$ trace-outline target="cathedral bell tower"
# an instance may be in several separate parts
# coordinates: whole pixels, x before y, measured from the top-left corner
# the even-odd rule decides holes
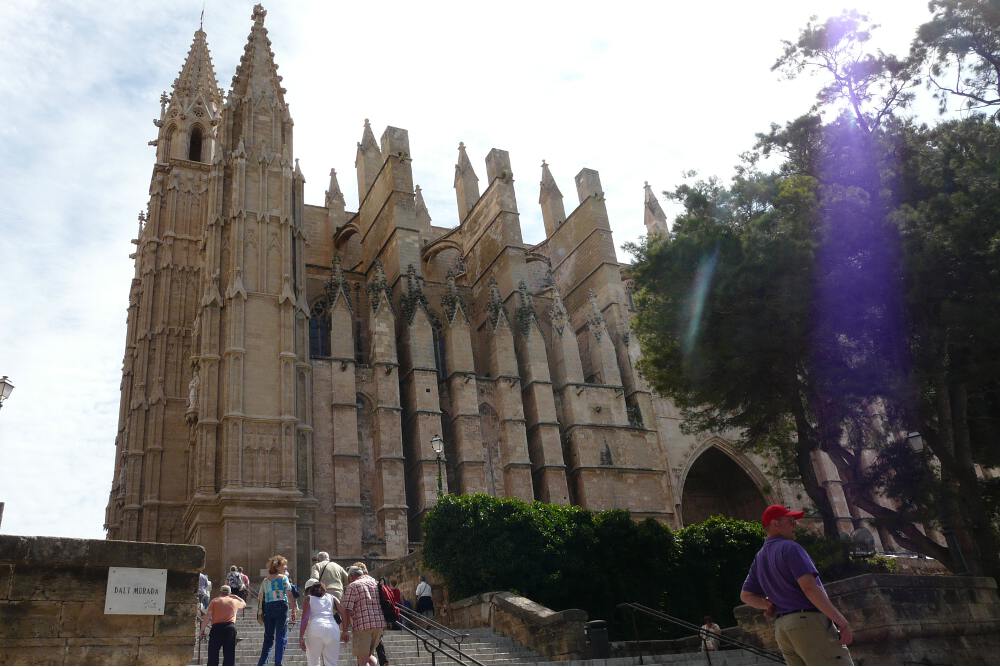
[[[253,9],[251,30],[222,113],[218,143],[210,169],[207,224],[203,248],[204,268],[198,315],[197,386],[193,465],[193,498],[186,517],[187,541],[206,546],[209,570],[218,571],[227,563],[261,564],[274,553],[282,553],[301,571],[303,557],[308,564],[309,521],[298,521],[309,506],[311,370],[308,360],[308,307],[306,299],[302,217],[304,177],[293,162],[292,122],[264,23],[266,12],[259,4]]]
[[[209,163],[214,153],[222,101],[203,30],[198,30],[170,94],[161,95],[157,139],[149,143],[156,147],[156,159],[150,184],[148,210],[140,214],[140,227],[136,238],[135,273],[130,291],[114,479],[106,513],[106,529],[111,539],[175,542],[185,541],[183,514],[188,498],[189,441],[185,421],[192,377],[193,328],[201,292],[201,242],[208,210]]]

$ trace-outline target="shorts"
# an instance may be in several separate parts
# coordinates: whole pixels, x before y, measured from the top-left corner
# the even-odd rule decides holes
[[[351,630],[352,654],[357,657],[366,657],[374,654],[383,633],[383,629],[377,628],[378,629],[355,630]]]

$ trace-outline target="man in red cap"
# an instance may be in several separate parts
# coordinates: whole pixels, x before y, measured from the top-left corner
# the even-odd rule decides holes
[[[827,596],[813,561],[803,547],[793,540],[796,523],[803,515],[803,511],[794,511],[782,505],[770,505],[763,513],[762,522],[767,534],[767,539],[755,558],[742,588],[741,601],[763,611],[766,617],[775,619],[775,639],[788,665],[854,665],[847,647],[854,638],[849,623]]]

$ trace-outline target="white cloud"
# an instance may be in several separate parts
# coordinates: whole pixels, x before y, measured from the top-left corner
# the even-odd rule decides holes
[[[492,146],[510,150],[526,242],[543,239],[537,196],[540,160],[548,160],[571,209],[576,202],[572,177],[584,166],[600,170],[617,243],[634,240],[642,233],[642,183],[647,179],[658,191],[676,186],[684,169],[725,176],[767,123],[791,119],[811,105],[815,81],[781,81],[769,69],[784,38],[793,38],[809,15],[840,11],[834,1],[707,2],[617,3],[375,3],[269,2],[267,23],[295,122],[295,147],[307,178],[306,201],[321,204],[329,167],[337,167],[350,206],[357,203],[353,161],[364,118],[370,118],[377,136],[389,124],[409,129],[414,173],[437,225],[456,224],[452,176],[458,141],[465,141],[481,179],[485,179],[484,157]],[[154,152],[145,143],[154,136],[159,91],[170,87],[188,50],[202,3],[8,1],[0,4],[0,285],[0,370],[18,385],[0,413],[0,448],[5,470],[0,499],[7,502],[3,532],[99,537],[111,478],[125,318],[136,215],[145,205]],[[207,4],[205,26],[220,85],[227,89],[249,30],[251,3],[229,0]],[[887,0],[867,8],[883,24],[884,44],[901,53],[926,13],[922,2]]]

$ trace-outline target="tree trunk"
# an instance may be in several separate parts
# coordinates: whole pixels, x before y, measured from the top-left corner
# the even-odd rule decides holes
[[[792,406],[792,412],[795,420],[797,436],[796,453],[796,463],[805,491],[822,517],[825,536],[832,538],[839,538],[840,534],[833,508],[824,486],[818,479],[811,455],[812,451],[818,449],[818,444],[812,433],[812,428],[799,401],[795,399]]]
[[[956,525],[956,535],[966,555],[966,560],[971,574],[996,576],[1000,575],[998,548],[989,512],[983,501],[971,447],[967,412],[968,398],[967,386],[962,382],[952,386],[951,399],[954,448],[956,470],[954,475],[961,529]]]

